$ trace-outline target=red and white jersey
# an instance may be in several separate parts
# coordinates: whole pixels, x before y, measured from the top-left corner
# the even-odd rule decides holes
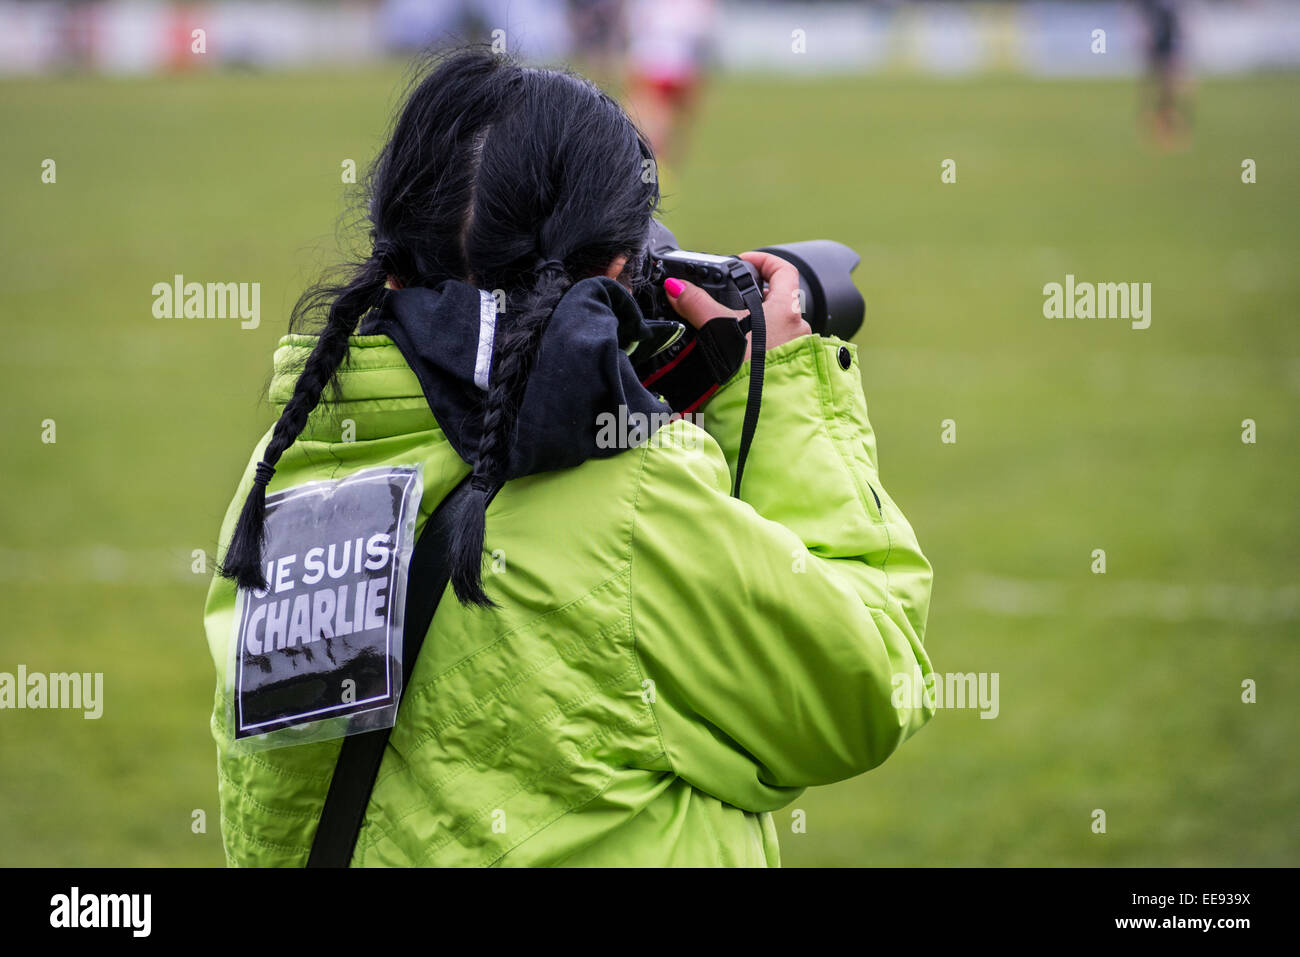
[[[630,0],[628,9],[629,65],[634,73],[651,79],[680,81],[692,79],[702,70],[713,43],[716,9],[715,0]]]

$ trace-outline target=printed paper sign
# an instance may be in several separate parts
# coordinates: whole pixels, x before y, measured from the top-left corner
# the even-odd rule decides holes
[[[236,739],[337,718],[367,714],[369,720],[332,723],[324,738],[392,724],[400,696],[403,611],[415,520],[422,491],[419,467],[385,467],[363,470],[338,480],[310,483],[267,495],[265,561],[267,591],[241,590],[236,627],[232,697]],[[288,744],[317,739],[299,734]]]

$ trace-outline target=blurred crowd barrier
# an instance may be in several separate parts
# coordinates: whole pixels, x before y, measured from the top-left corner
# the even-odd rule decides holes
[[[169,3],[147,0],[111,0],[77,3],[46,0],[0,0],[0,74],[38,74],[70,70],[133,74],[236,65],[271,69],[352,64],[408,52],[450,36],[502,42],[508,49],[533,59],[550,60],[583,53],[573,38],[571,8],[594,0],[376,0],[372,2],[246,2]],[[1129,75],[1144,69],[1147,34],[1139,7],[1125,2],[869,2],[862,0],[791,2],[754,0],[698,1],[714,9],[710,61],[723,69],[805,73],[907,69],[944,74],[998,71],[1051,76]],[[1195,72],[1226,73],[1300,66],[1300,4],[1292,0],[1190,1],[1178,4],[1184,61]],[[634,33],[665,4],[628,2],[622,12],[628,33]]]

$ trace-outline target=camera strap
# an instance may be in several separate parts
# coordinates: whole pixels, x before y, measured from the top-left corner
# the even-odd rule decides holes
[[[335,768],[306,866],[310,868],[347,867],[351,861],[380,765],[390,736],[391,728],[386,727],[345,737]],[[408,572],[403,635],[403,689],[408,689],[414,666],[440,600],[450,579],[450,541],[452,528],[470,490],[468,475],[443,500],[429,518],[414,548]]]
[[[675,411],[683,415],[695,412],[743,365],[746,346],[746,333],[750,334],[751,361],[748,392],[738,452],[732,495],[739,497],[742,477],[760,413],[765,365],[766,337],[762,292],[742,260],[734,260],[730,269],[730,278],[749,316],[738,320],[731,316],[721,316],[710,320],[670,347],[662,348],[647,360],[634,363],[643,386],[664,398]]]
[[[748,324],[751,360],[748,395],[738,451],[733,496],[739,498],[744,468],[755,433],[761,407],[762,392],[765,369],[766,331],[762,292],[748,270],[742,266],[733,266],[732,275],[750,315],[741,323],[742,332]]]

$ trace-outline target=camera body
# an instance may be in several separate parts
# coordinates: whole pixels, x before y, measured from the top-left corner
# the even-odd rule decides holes
[[[671,232],[656,220],[652,219],[643,274],[649,281],[637,297],[645,318],[654,321],[680,321],[663,291],[663,281],[672,277],[696,284],[729,309],[749,309],[745,294],[750,284],[763,291],[762,281],[755,267],[738,257],[682,250]],[[861,257],[846,245],[830,240],[812,240],[764,247],[760,251],[771,253],[793,264],[800,276],[800,303],[803,317],[815,334],[851,339],[862,326],[865,308],[864,300],[850,278]]]

